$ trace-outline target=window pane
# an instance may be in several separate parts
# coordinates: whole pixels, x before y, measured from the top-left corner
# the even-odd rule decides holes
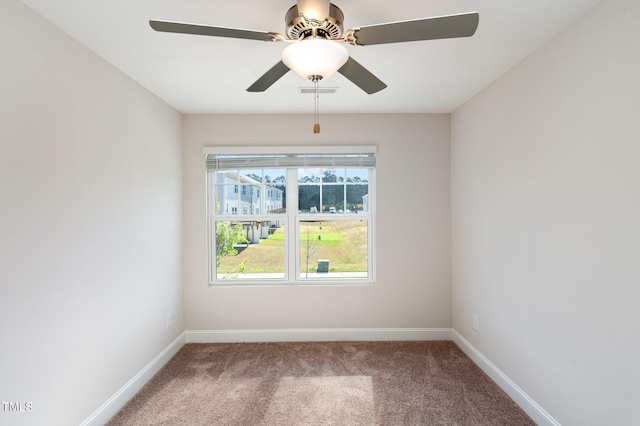
[[[347,200],[347,207],[345,211],[346,213],[353,212],[357,212],[368,211],[368,198],[369,186],[366,182],[365,184],[346,184]],[[365,208],[365,201],[367,205],[367,208]]]
[[[330,221],[300,221],[300,278],[328,279],[343,278],[368,278],[368,220],[332,220]]]
[[[265,213],[286,213],[286,169],[264,169],[264,191]]]
[[[239,170],[239,174],[248,178],[255,182],[260,183],[263,181],[263,170],[261,169],[247,169],[245,170]]]
[[[339,181],[339,175],[341,178],[344,174],[344,169],[339,169],[338,171],[335,169],[323,169],[322,172],[322,182],[325,183],[332,183],[339,182]],[[343,179],[340,180],[341,181],[343,181]]]
[[[298,183],[320,183],[321,169],[298,169]]]
[[[302,213],[316,213],[320,212],[320,185],[299,185],[298,190],[298,210]]]
[[[336,185],[323,185],[322,190],[322,195],[323,213],[335,213],[339,210],[342,210],[344,207],[344,185],[340,184]]]
[[[238,222],[216,221],[216,270],[217,278],[221,280],[233,280],[240,279],[258,280],[285,279],[285,227],[278,221],[260,221]]]
[[[268,184],[280,184],[284,185],[286,181],[286,173],[287,175],[286,169],[264,169],[264,182]]]
[[[349,183],[353,183],[368,182],[369,178],[369,169],[357,169],[349,168],[346,169],[347,181]]]
[[[217,186],[215,213],[220,214],[242,214],[251,215],[281,213],[285,213],[286,187],[286,171],[279,169],[268,170],[258,169],[227,171],[219,171],[216,178]]]
[[[233,208],[237,206],[237,189],[238,191],[237,185],[220,185],[220,183],[217,187],[217,191],[215,201],[215,213],[220,214],[237,214],[237,208],[236,213],[232,212]]]

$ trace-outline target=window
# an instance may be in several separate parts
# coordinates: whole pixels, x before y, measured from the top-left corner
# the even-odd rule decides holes
[[[314,284],[361,284],[374,282],[374,263],[375,147],[369,146],[351,147],[285,147],[257,148],[209,147],[202,149],[206,156],[209,230],[209,261],[210,283],[217,285]],[[243,188],[240,194],[237,190],[238,184]]]

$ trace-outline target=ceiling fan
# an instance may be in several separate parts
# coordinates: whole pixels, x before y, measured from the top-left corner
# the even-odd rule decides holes
[[[155,31],[276,42],[284,42],[290,44],[283,50],[281,60],[250,86],[246,91],[253,92],[264,92],[291,69],[304,79],[312,81],[316,86],[316,117],[317,115],[317,83],[338,72],[367,93],[372,95],[388,86],[350,56],[343,43],[360,46],[427,40],[466,37],[472,36],[476,31],[479,20],[479,14],[475,12],[402,21],[354,28],[343,31],[344,16],[341,10],[328,0],[297,0],[296,4],[289,9],[285,15],[286,29],[284,34],[268,32],[209,26],[175,22],[150,20],[149,24]]]

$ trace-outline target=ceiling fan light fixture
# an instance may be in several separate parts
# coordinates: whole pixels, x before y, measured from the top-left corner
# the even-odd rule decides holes
[[[286,47],[282,52],[282,60],[285,65],[303,79],[307,80],[315,78],[325,80],[330,77],[347,62],[349,55],[345,46],[338,42],[320,38],[311,38],[296,42]]]

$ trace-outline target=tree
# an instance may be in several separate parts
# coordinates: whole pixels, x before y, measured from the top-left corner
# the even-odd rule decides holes
[[[300,185],[298,188],[298,208],[308,212],[310,208],[315,206],[318,207],[320,203],[320,189],[319,185]]]
[[[319,183],[320,181],[320,177],[318,176],[310,176],[306,175],[300,178],[300,183]]]
[[[234,245],[243,243],[248,244],[249,242],[245,236],[242,224],[238,224],[233,226],[228,222],[220,221],[216,223],[216,267],[219,268],[222,262],[226,257],[239,254]],[[244,259],[242,263],[234,270],[227,273],[224,278],[226,278],[235,273],[242,273],[246,272],[246,266],[248,262],[248,259]]]
[[[286,176],[282,175],[278,177],[274,179],[273,179],[270,185],[282,191],[282,207],[286,209]]]
[[[316,237],[312,237],[309,231],[309,222],[307,222],[306,225],[305,253],[306,259],[306,266],[305,277],[308,278],[309,268],[309,261],[311,257],[315,254],[317,250],[319,245],[319,241],[321,241],[321,236],[319,233]],[[322,230],[322,224],[321,222],[318,231]]]
[[[335,169],[324,169],[323,172],[323,179],[322,177],[323,182],[338,182],[338,180]]]

